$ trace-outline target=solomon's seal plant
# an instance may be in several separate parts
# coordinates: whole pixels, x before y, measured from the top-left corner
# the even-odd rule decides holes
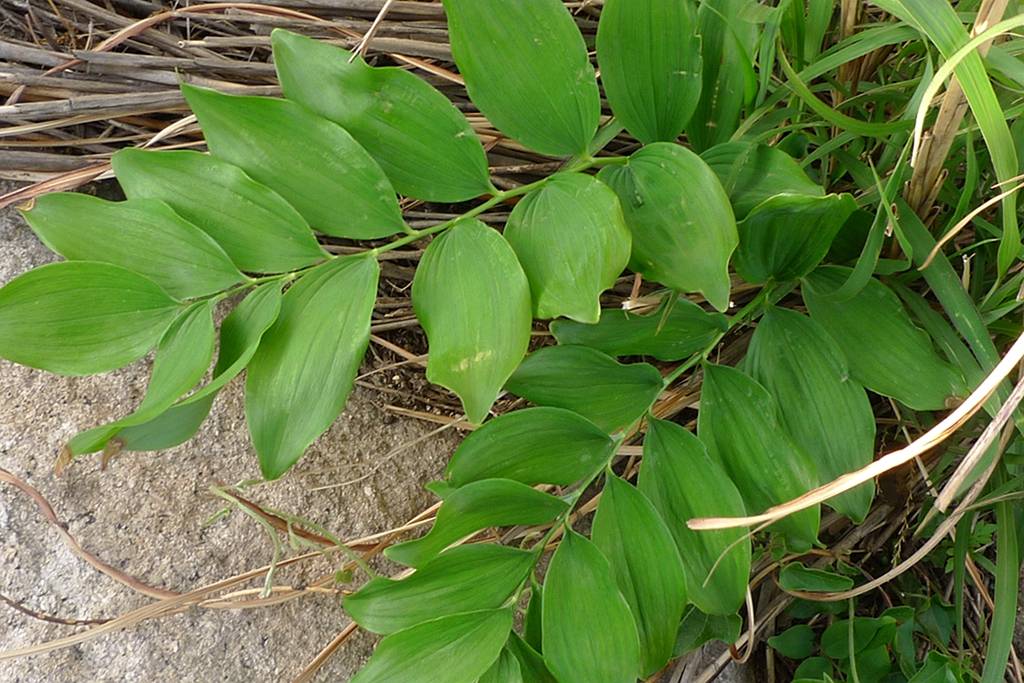
[[[133,414],[78,434],[67,446],[66,456],[169,448],[195,435],[220,389],[245,370],[246,417],[264,477],[280,478],[342,412],[368,343],[382,255],[415,243],[424,247],[412,286],[412,303],[429,342],[428,379],[456,393],[474,430],[452,455],[444,480],[430,486],[442,501],[430,532],[387,549],[387,558],[414,571],[400,579],[375,577],[343,601],[359,626],[384,636],[357,683],[394,681],[632,683],[712,638],[735,642],[755,559],[773,557],[784,591],[835,595],[852,588],[851,578],[793,561],[822,556],[820,526],[864,521],[876,495],[871,477],[831,498],[770,520],[766,544],[730,524],[696,531],[686,521],[760,513],[873,462],[880,403],[926,427],[967,397],[999,360],[989,329],[1016,308],[1018,235],[1014,205],[1008,197],[988,248],[977,252],[996,267],[981,312],[974,303],[980,275],[967,288],[940,250],[921,272],[936,240],[901,194],[917,101],[889,95],[876,110],[855,97],[840,112],[807,84],[829,70],[923,33],[952,60],[1001,182],[1018,171],[1014,144],[980,57],[957,53],[969,34],[946,0],[876,0],[902,23],[876,25],[824,48],[833,2],[759,4],[745,0],[605,0],[597,32],[596,59],[611,116],[605,115],[594,66],[572,16],[558,0],[444,0],[454,58],[474,104],[500,132],[527,149],[563,160],[560,171],[528,184],[498,190],[489,175],[486,151],[468,121],[446,97],[407,70],[373,66],[341,49],[279,29],[272,34],[273,54],[285,98],[241,97],[187,85],[182,90],[205,135],[210,152],[121,150],[112,165],[128,199],[116,203],[69,193],[41,197],[24,213],[31,227],[64,261],[27,272],[0,289],[0,355],[26,365],[68,375],[109,372],[156,350],[148,393]],[[888,613],[864,636],[854,620],[834,622],[819,641],[805,629],[782,633],[771,647],[796,659],[822,653],[803,673],[823,681],[838,670],[856,672],[855,638],[871,640],[874,671],[890,672],[888,647],[910,615]],[[915,657],[912,628],[898,663],[905,681],[960,675],[949,657]],[[416,230],[404,221],[398,197],[465,207],[459,218]],[[602,307],[602,295],[627,273],[657,286],[640,308]],[[1000,576],[1019,566],[1013,527],[1000,507]],[[995,448],[961,485],[1011,480]],[[532,406],[488,419],[502,391],[526,399]],[[555,342],[529,352],[536,320],[548,321]],[[345,256],[327,252],[317,236],[359,241]],[[998,674],[1010,652],[1004,638],[993,638],[989,655]],[[504,227],[480,222],[489,208],[514,204]],[[624,155],[604,150],[623,129],[637,142]],[[511,528],[497,542],[462,542],[491,527]],[[922,275],[946,316],[911,287]],[[214,308],[232,304],[215,341]],[[1004,580],[995,597],[1014,605],[1015,589]],[[994,413],[1010,389],[1001,385],[985,408]],[[785,89],[770,82],[776,61],[788,80]],[[587,535],[573,523],[594,512]],[[844,129],[834,144],[817,129]]]

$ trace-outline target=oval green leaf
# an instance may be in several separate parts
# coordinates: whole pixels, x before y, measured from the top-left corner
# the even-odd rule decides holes
[[[16,363],[64,375],[98,374],[119,368],[141,357],[155,345],[180,311],[180,305],[153,282],[138,274],[110,264],[86,262],[61,262],[40,267],[19,276],[0,289],[0,356]]]
[[[618,198],[608,187],[591,176],[577,173],[555,174],[540,188],[529,194],[514,207],[503,234],[516,253],[530,284],[535,318],[552,318],[562,316],[585,323],[596,323],[600,316],[600,294],[614,285],[629,261],[631,236],[625,224]]]
[[[467,200],[492,191],[486,156],[478,137],[461,112],[440,92],[405,69],[394,67],[370,67],[360,56],[354,59],[349,51],[282,29],[271,32],[275,65],[286,97],[345,128],[378,162],[399,193],[419,199],[437,202],[455,202]]]
[[[840,301],[828,296],[849,279],[850,269],[827,265],[814,271],[804,280],[803,295],[812,319],[819,323],[832,337],[847,357],[852,377],[872,391],[893,398],[914,410],[941,410],[947,408],[951,398],[965,395],[964,381],[961,374],[939,356],[927,334],[913,324],[896,294],[874,277],[853,297]],[[879,348],[879,340],[884,340],[884,349]]]
[[[854,586],[854,581],[849,577],[819,569],[808,568],[798,562],[792,562],[785,565],[780,571],[778,580],[781,588],[792,591],[837,592],[848,590]]]
[[[720,179],[730,199],[737,220],[742,220],[760,203],[778,194],[793,194],[811,196],[824,196],[824,190],[810,179],[796,161],[783,151],[767,145],[745,141],[735,141],[716,145],[700,155]]]
[[[145,423],[125,428],[117,435],[123,450],[136,451],[160,450],[179,445],[194,436],[207,416],[218,392],[244,369],[255,352],[263,335],[275,321],[280,311],[281,293],[279,282],[271,282],[256,288],[227,316],[221,326],[218,358],[210,382],[162,414]]]
[[[498,659],[494,663],[488,671],[479,679],[478,683],[526,683],[524,680],[521,665],[516,657],[506,648],[502,649]]]
[[[774,196],[755,207],[738,226],[739,243],[734,264],[737,272],[749,283],[764,283],[770,279],[780,282],[797,279],[807,274],[824,259],[835,237],[847,219],[858,208],[852,196],[832,194],[820,197],[784,194]]]
[[[506,608],[463,613],[431,620],[385,637],[379,644],[365,667],[352,679],[351,683],[437,683],[439,671],[443,673],[445,683],[473,683],[490,668],[499,655],[512,627],[512,612]]]
[[[543,607],[543,654],[550,670],[561,683],[635,683],[640,667],[639,642],[635,623],[628,604],[620,593],[608,561],[593,543],[570,529],[566,529],[565,535],[551,561],[545,579],[545,597]]]
[[[388,634],[439,617],[465,612],[500,607],[525,580],[536,559],[533,553],[493,544],[476,544],[453,548],[425,564],[410,576],[400,580],[375,578],[355,593],[345,598],[343,605],[348,614],[363,628],[375,633]]]
[[[358,239],[380,238],[402,231],[404,226],[394,190],[378,164],[343,128],[290,101],[271,98],[227,95],[182,84],[182,92],[199,121],[212,154],[239,167],[254,179],[278,192],[317,230],[328,235]]]
[[[593,67],[589,62],[586,45],[569,12],[559,0],[520,0],[516,2],[484,3],[477,0],[442,0],[447,16],[452,51],[471,98],[481,111],[499,130],[538,152],[554,156],[565,156],[586,153],[597,129],[600,113],[600,100]]]
[[[567,510],[567,504],[558,498],[515,481],[504,479],[486,479],[462,486],[447,496],[438,512],[434,525],[424,537],[389,547],[384,553],[388,558],[407,566],[421,567],[454,542],[483,529],[498,526],[543,524],[551,521]]]
[[[199,228],[183,219],[162,201],[143,199],[113,202],[82,194],[56,193],[39,197],[24,215],[30,226],[50,249],[72,261],[90,261],[108,263],[134,271],[150,279],[171,295],[180,298],[190,298],[213,294],[239,283],[245,279],[218,244]]]
[[[284,294],[279,318],[265,335],[249,366],[246,385],[246,416],[264,477],[271,480],[279,477],[299,459],[306,448],[330,426],[343,409],[369,341],[370,321],[376,297],[379,268],[375,258],[369,255],[339,258],[308,271]]]
[[[674,140],[682,132],[693,113],[700,98],[702,83],[701,41],[697,34],[694,4],[689,0],[607,0],[601,12],[596,42],[598,60],[606,96],[616,117],[631,134],[643,143]]]
[[[577,344],[591,347],[613,356],[647,355],[663,361],[681,360],[703,350],[727,329],[726,318],[720,314],[707,312],[688,299],[680,298],[674,301],[668,301],[652,314],[640,315],[620,309],[603,309],[599,323],[591,325],[562,320],[552,321],[550,330],[560,344]]]
[[[613,576],[633,615],[639,637],[641,660],[641,674],[646,677],[660,670],[672,658],[678,627],[687,601],[686,584],[682,560],[672,535],[652,503],[636,488],[610,473],[606,480],[598,510],[593,520],[592,541],[610,563]]]
[[[213,354],[215,339],[215,331],[213,319],[214,301],[209,300],[195,303],[185,310],[168,328],[159,344],[154,361],[150,379],[144,399],[132,414],[108,424],[88,430],[77,435],[69,442],[68,447],[72,455],[95,452],[104,448],[124,427],[143,424],[167,410],[202,378],[208,368]]]
[[[688,519],[709,516],[738,516],[746,513],[740,493],[719,464],[710,458],[703,444],[690,432],[677,424],[651,418],[644,443],[642,463],[638,483],[639,489],[651,502],[672,533],[685,569],[688,598],[706,615],[732,615],[742,606],[745,597],[751,565],[751,545],[742,528],[696,532],[685,526]]]
[[[777,403],[782,424],[795,442],[814,458],[821,479],[827,481],[868,465],[874,458],[875,420],[865,389],[850,378],[845,356],[836,343],[821,326],[811,319],[795,311],[773,307],[764,315],[751,340],[745,362],[745,370],[772,394]],[[828,505],[857,522],[864,520],[874,496],[874,484],[870,483],[831,499]]]
[[[815,463],[803,449],[797,445],[779,423],[777,405],[770,393],[753,379],[733,367],[708,364],[704,366],[705,375],[698,418],[698,434],[712,457],[723,467],[740,492],[749,511],[758,512],[801,495],[818,485],[818,476]],[[815,506],[785,518],[771,526],[784,536],[790,549],[799,552],[809,549],[817,540],[820,509]]]
[[[798,624],[777,635],[766,640],[769,646],[784,657],[796,660],[803,660],[811,656],[815,650],[816,634],[808,624]]]
[[[453,391],[460,397],[467,417],[476,424],[483,421],[504,384],[519,364],[528,349],[531,327],[529,284],[513,250],[499,233],[476,220],[461,222],[433,241],[425,251],[415,275],[412,290],[413,306],[429,341],[428,379]]]
[[[646,363],[623,365],[604,353],[586,346],[567,345],[542,348],[527,357],[506,384],[507,390],[538,405],[564,408],[582,415],[606,432],[611,433],[625,429],[646,412],[663,388],[662,376],[657,369]]]
[[[583,417],[567,410],[550,407],[537,407],[512,412],[491,420],[467,436],[452,456],[447,471],[453,485],[460,486],[472,481],[497,477],[510,479],[531,485],[542,483],[569,485],[595,473],[609,461],[615,451],[615,442],[604,432]]]
[[[306,222],[298,212],[273,190],[252,180],[241,169],[218,158],[191,150],[151,151],[129,148],[114,153],[112,164],[121,186],[129,199],[154,199],[164,201],[177,213],[213,238],[241,271],[271,273],[294,270],[327,258],[328,254],[320,247]]]
[[[633,154],[626,165],[605,167],[597,176],[611,187],[619,197],[633,241],[630,269],[678,291],[702,293],[717,310],[725,310],[729,304],[730,283],[728,268],[729,259],[738,242],[736,224],[728,198],[717,177],[700,157],[681,146],[670,143],[653,143]]]

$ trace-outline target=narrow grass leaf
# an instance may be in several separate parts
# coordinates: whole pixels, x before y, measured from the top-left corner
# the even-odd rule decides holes
[[[691,433],[678,424],[651,418],[643,449],[643,456],[638,485],[640,490],[651,502],[672,533],[685,569],[688,599],[705,614],[726,615],[735,613],[743,604],[751,565],[751,545],[741,529],[696,532],[686,527],[686,521],[694,517],[746,514],[740,493],[719,464],[710,458],[703,444]]]
[[[597,472],[609,461],[615,449],[615,442],[603,431],[582,416],[564,409],[551,407],[537,407],[511,412],[490,421],[468,435],[452,456],[446,471],[453,485],[462,486],[473,481],[497,477],[510,479],[532,485],[542,483],[569,485]]]
[[[433,241],[425,251],[415,275],[412,290],[413,307],[428,337],[430,354],[427,370],[427,379],[454,391],[460,398],[467,416],[474,423],[483,422],[506,380],[512,375],[527,351],[532,323],[529,284],[512,248],[499,233],[477,220],[461,222]]]
[[[283,99],[228,95],[183,84],[182,91],[199,121],[212,154],[239,167],[255,180],[274,189],[298,211],[314,229],[332,236],[365,239],[385,237],[404,230],[404,225],[393,187],[375,160],[343,128],[297,104]]]
[[[454,202],[467,200],[491,191],[486,157],[480,140],[464,116],[445,96],[422,79],[400,67],[371,67],[360,57],[353,58],[349,51],[282,29],[271,32],[275,65],[286,97],[345,128],[378,162],[398,192],[409,197],[436,202]]]
[[[183,219],[162,201],[145,199],[113,202],[82,194],[57,193],[39,197],[24,215],[30,226],[47,246],[70,261],[90,261],[107,263],[129,269],[150,279],[175,298],[190,298],[213,294],[241,282],[245,279],[218,244],[199,228]]]
[[[577,173],[555,174],[540,188],[532,192],[516,205],[508,219],[504,235],[516,253],[530,284],[535,317],[544,319],[562,316],[585,323],[596,323],[600,315],[600,294],[613,285],[629,261],[631,242],[630,232],[625,223],[618,198],[608,187],[591,176]]]
[[[297,211],[273,190],[252,180],[241,169],[218,158],[190,150],[154,151],[126,148],[114,154],[112,164],[121,186],[129,199],[154,199],[166,202],[176,213],[202,230],[216,241],[239,269],[249,272],[274,273],[298,269],[324,259],[329,255],[319,246],[307,223]]]
[[[605,167],[597,176],[618,194],[633,241],[630,268],[646,277],[683,292],[701,292],[718,311],[728,307],[730,287],[728,263],[738,241],[735,221],[728,197],[716,175],[700,157],[681,146],[669,143],[654,143],[633,154],[626,165]]]
[[[871,278],[861,291],[852,297],[840,302],[828,296],[849,279],[850,269],[826,265],[810,274],[804,281],[803,294],[812,318],[830,334],[847,357],[852,377],[872,391],[895,399],[915,410],[943,410],[950,398],[965,394],[964,380],[955,369],[939,357],[926,333],[914,326],[896,295],[877,279]],[[880,339],[885,339],[884,351],[877,346]]]
[[[608,0],[602,9],[596,41],[598,61],[607,98],[616,117],[633,136],[644,143],[676,140],[689,121],[700,98],[702,83],[701,41],[697,34],[695,4],[690,0]]]
[[[88,375],[114,370],[140,358],[154,346],[181,310],[180,304],[147,278],[120,267],[104,263],[82,262],[60,262],[39,267],[15,278],[0,289],[0,357],[27,366],[65,375]]]
[[[815,463],[801,447],[797,445],[779,423],[777,404],[768,391],[753,379],[735,368],[708,364],[705,368],[705,375],[698,418],[698,434],[713,458],[719,463],[736,485],[749,511],[763,510],[801,495],[817,486],[818,474]],[[790,549],[799,552],[807,550],[816,542],[819,522],[819,506],[814,506],[776,522],[772,527],[784,536]]]
[[[817,322],[795,311],[772,307],[763,317],[750,342],[744,367],[776,400],[782,425],[794,439],[815,461],[821,480],[828,481],[869,464],[874,457],[875,421],[868,397],[863,387],[850,378],[846,358],[837,344]],[[864,519],[870,507],[874,492],[873,483],[867,484],[829,500],[829,506],[858,522]]]
[[[435,618],[464,612],[501,607],[526,578],[536,559],[533,553],[494,544],[475,544],[452,548],[426,563],[409,577],[402,579],[375,578],[343,600],[344,609],[362,628],[375,633],[389,634]]]
[[[250,363],[246,385],[246,416],[264,477],[274,479],[285,473],[301,456],[304,450],[332,424],[344,407],[369,341],[370,321],[376,297],[379,268],[375,258],[363,255],[336,259],[307,272],[284,294],[279,318],[266,334]]]
[[[637,630],[628,604],[619,591],[608,561],[592,542],[568,528],[551,561],[545,580],[545,599],[543,609],[543,635],[544,657],[551,671],[561,683],[634,683],[639,674],[640,654]]]
[[[593,523],[592,541],[609,561],[613,576],[633,615],[639,636],[642,676],[649,676],[663,668],[672,657],[679,623],[686,603],[686,583],[682,561],[672,535],[652,503],[636,488],[610,473],[606,479],[600,504]]]
[[[492,665],[499,655],[512,627],[512,611],[507,608],[463,613],[431,620],[385,637],[378,645],[366,666],[352,679],[352,683],[436,683],[441,671],[445,683],[475,683]]]
[[[538,405],[564,408],[582,415],[606,432],[611,433],[625,429],[646,412],[663,389],[661,372],[647,363],[621,364],[611,357],[593,348],[577,345],[563,345],[542,348],[527,357],[506,384],[507,390]]]
[[[558,498],[520,483],[506,479],[487,479],[468,484],[457,489],[444,500],[431,530],[424,537],[392,546],[385,551],[387,558],[407,566],[421,567],[454,542],[483,529],[496,526],[544,524],[551,521],[566,510],[567,504]]]
[[[559,0],[522,0],[512,3],[482,3],[477,0],[442,0],[447,16],[452,51],[471,98],[481,111],[499,130],[538,152],[554,156],[584,155],[599,125],[600,101],[593,67],[589,62],[586,45],[569,12]]]
[[[592,325],[557,319],[551,323],[551,331],[560,344],[573,344],[589,346],[613,356],[647,355],[662,361],[674,361],[687,358],[704,349],[726,330],[726,318],[720,314],[707,312],[688,299],[681,298],[666,303],[653,313],[641,315],[618,309],[603,309],[599,322]]]

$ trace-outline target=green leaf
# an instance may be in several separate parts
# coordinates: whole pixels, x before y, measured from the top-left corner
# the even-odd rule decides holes
[[[146,394],[142,402],[132,414],[108,424],[88,430],[77,435],[69,442],[68,447],[73,456],[101,450],[123,427],[142,424],[161,414],[169,408],[201,379],[208,369],[214,351],[215,333],[213,318],[214,301],[197,302],[185,310],[169,327],[159,344]]]
[[[915,410],[944,410],[950,398],[962,395],[965,390],[963,378],[953,367],[940,358],[926,333],[914,326],[896,295],[874,277],[855,296],[840,302],[829,296],[849,278],[850,269],[828,266],[817,269],[804,280],[803,295],[812,318],[830,334],[847,357],[852,377],[872,391],[895,399]],[[884,350],[879,348],[879,340],[884,340]]]
[[[121,443],[121,451],[156,451],[171,448],[191,439],[198,431],[209,414],[216,396],[211,394],[200,400],[180,403],[172,407],[160,415],[142,424],[127,427],[119,432],[118,439]]]
[[[452,456],[447,469],[450,480],[456,486],[483,479],[501,477],[532,485],[542,483],[569,485],[595,473],[607,463],[614,453],[615,443],[608,435],[583,417],[561,408],[537,407],[511,412],[490,421],[468,435]]]
[[[826,676],[832,673],[833,669],[832,664],[827,658],[817,656],[804,659],[793,673],[794,683],[799,680],[810,679],[817,681],[821,681]]]
[[[742,621],[738,614],[718,615],[707,615],[694,606],[689,606],[686,611],[679,626],[674,654],[678,657],[691,652],[712,641],[718,641],[729,644],[735,643],[739,636],[742,626]]]
[[[517,482],[504,479],[486,479],[468,484],[457,489],[444,500],[431,530],[423,537],[389,547],[384,554],[391,560],[411,567],[421,567],[454,542],[487,528],[498,526],[543,524],[551,521],[568,509],[565,502],[551,495]]]
[[[612,574],[633,615],[639,636],[642,676],[649,676],[658,671],[672,658],[678,627],[687,599],[683,565],[672,534],[650,501],[636,488],[610,473],[607,478],[598,510],[593,520],[592,541],[610,563]]]
[[[824,190],[810,179],[796,161],[783,151],[767,145],[744,141],[735,141],[717,145],[702,153],[701,157],[718,176],[730,198],[737,220],[742,220],[760,203],[778,194],[791,194],[818,197],[824,196]]]
[[[553,176],[540,188],[532,192],[516,205],[509,216],[504,235],[516,253],[530,284],[535,318],[550,318],[563,316],[585,323],[596,323],[600,315],[600,293],[613,286],[629,261],[631,236],[625,224],[618,198],[608,187],[591,176],[577,173],[561,173]]]
[[[620,431],[628,427],[647,411],[663,388],[662,376],[657,369],[646,363],[623,365],[604,353],[586,346],[566,345],[541,348],[527,357],[506,384],[507,390],[538,405],[564,408],[580,414],[608,433]]]
[[[601,12],[596,42],[601,78],[607,98],[616,117],[633,136],[644,143],[675,140],[685,128],[699,101],[702,84],[701,40],[697,34],[694,6],[690,0],[607,0]]]
[[[767,644],[780,654],[790,659],[802,660],[811,656],[815,649],[816,635],[812,628],[805,624],[798,624],[775,636],[768,639]]]
[[[262,336],[276,320],[280,310],[281,297],[280,282],[270,282],[256,288],[229,314],[221,325],[219,356],[210,382],[160,415],[142,424],[127,427],[117,434],[122,450],[135,451],[163,450],[181,444],[194,436],[206,418],[219,391],[245,368],[256,351]]]
[[[247,272],[270,273],[294,270],[327,258],[328,254],[320,247],[305,220],[275,191],[252,180],[241,169],[218,158],[194,151],[151,151],[129,148],[114,153],[112,163],[119,182],[129,199],[152,199],[164,201],[179,215],[202,230],[217,242],[238,268]]]
[[[345,128],[380,165],[399,193],[424,200],[447,203],[467,200],[491,192],[486,155],[479,139],[467,120],[443,94],[405,69],[396,67],[371,67],[359,56],[353,60],[349,51],[282,29],[274,29],[271,34],[275,66],[286,97]]]
[[[597,177],[612,187],[619,197],[627,224],[634,236],[630,269],[671,288],[686,292],[701,292],[718,311],[728,308],[730,287],[727,263],[738,242],[735,219],[727,196],[714,172],[697,155],[683,147],[670,143],[653,143],[633,154],[626,165],[605,167]]]
[[[372,255],[339,258],[308,271],[284,294],[279,318],[263,339],[249,366],[246,387],[246,416],[264,477],[268,479],[278,478],[300,458],[304,450],[331,425],[343,409],[369,341],[370,320],[376,297],[379,266]]]
[[[379,644],[365,667],[352,679],[351,683],[436,683],[442,671],[445,683],[473,683],[490,668],[499,655],[512,627],[512,610],[497,609],[462,613],[429,621],[385,637]]]
[[[542,649],[542,620],[543,598],[543,586],[537,582],[536,577],[531,576],[530,596],[523,622],[523,640],[531,647],[539,651]]]
[[[717,313],[708,313],[688,299],[681,298],[664,303],[657,312],[647,315],[637,315],[621,309],[604,309],[597,324],[591,325],[562,320],[552,321],[550,329],[560,344],[577,344],[592,347],[613,356],[647,355],[663,361],[673,361],[687,358],[705,348],[728,329],[725,317]]]
[[[755,207],[738,226],[739,242],[734,265],[738,273],[749,283],[764,283],[770,279],[781,282],[796,279],[807,274],[824,259],[836,235],[847,219],[858,208],[852,196],[831,194],[823,197],[784,194],[772,197]]]
[[[542,657],[528,644],[513,631],[505,648],[515,656],[520,665],[523,683],[558,683],[548,669]]]
[[[361,627],[371,632],[388,634],[434,618],[463,612],[500,607],[524,581],[536,558],[533,553],[493,544],[476,544],[453,548],[428,562],[409,577],[399,580],[376,577],[355,593],[344,598],[344,609]]]
[[[856,617],[853,621],[853,631],[854,653],[859,653],[889,644],[895,635],[897,625],[896,620],[890,617],[869,618],[863,617]],[[821,650],[825,655],[834,659],[848,659],[850,655],[850,619],[841,619],[833,622],[823,633],[821,639]]]
[[[213,294],[245,280],[215,241],[194,225],[184,220],[162,202],[154,200],[133,200],[113,202],[82,194],[56,193],[39,197],[24,215],[27,221],[47,247],[71,261],[90,261],[107,263],[129,269],[150,279],[175,298],[190,298]]]
[[[211,381],[186,399],[183,403],[197,401],[216,393],[241,372],[254,356],[264,335],[280,315],[282,298],[280,282],[269,282],[253,290],[225,319],[221,326],[219,353]]]
[[[922,666],[907,683],[961,683],[962,679],[958,674],[958,670],[953,660],[937,651],[929,651]]]
[[[854,586],[852,578],[820,569],[808,568],[798,562],[792,562],[785,565],[779,573],[779,584],[783,589],[793,591],[826,592],[838,592],[848,590]]]
[[[805,451],[792,440],[778,422],[776,402],[765,388],[737,369],[725,366],[706,364],[704,368],[705,373],[698,419],[698,434],[712,457],[719,462],[740,491],[749,511],[758,512],[796,497],[815,487],[818,481],[815,463]],[[819,507],[815,506],[789,516],[771,526],[783,535],[792,551],[803,552],[816,543],[819,520]]]
[[[521,0],[516,2],[482,3],[477,0],[442,0],[447,16],[452,51],[471,98],[488,120],[501,131],[536,151],[553,156],[566,156],[585,153],[597,129],[600,113],[599,93],[584,41],[571,16],[559,0]]]
[[[735,613],[743,604],[750,572],[752,553],[750,541],[742,529],[694,531],[686,527],[686,521],[695,517],[745,515],[746,511],[739,492],[720,465],[710,458],[703,444],[691,433],[677,424],[651,418],[645,440],[638,485],[666,522],[674,538],[684,565],[688,597],[704,614],[727,615]]]
[[[755,94],[758,83],[753,68],[753,57],[758,37],[758,27],[744,15],[750,4],[749,0],[702,0],[697,15],[697,32],[701,36],[703,75],[700,101],[687,127],[688,139],[696,150],[701,151],[730,139],[737,128],[742,110]]]
[[[745,370],[772,394],[778,404],[780,421],[795,442],[815,458],[820,479],[827,481],[868,465],[873,460],[875,447],[875,421],[869,400],[863,387],[850,379],[846,358],[836,343],[820,325],[810,318],[791,310],[773,307],[768,310],[754,332],[745,361]],[[875,486],[870,482],[832,499],[827,503],[836,510],[856,521],[862,521],[870,508]]]
[[[607,560],[592,542],[567,528],[565,534],[551,561],[545,578],[545,598],[543,608],[543,635],[544,657],[551,671],[561,683],[635,683],[640,668],[640,654],[636,627],[628,604],[620,593]]]
[[[380,238],[402,231],[404,226],[394,190],[378,164],[343,128],[290,101],[270,98],[228,95],[182,84],[182,92],[199,121],[212,154],[239,167],[255,180],[275,190],[286,200],[317,230],[328,235],[358,239]]]
[[[507,648],[503,648],[498,658],[487,672],[479,679],[478,683],[524,683],[522,668],[517,658]]]
[[[427,379],[459,394],[468,419],[475,423],[483,422],[504,384],[519,364],[528,349],[532,321],[528,282],[513,250],[499,233],[476,220],[460,222],[430,243],[422,257],[414,278],[412,296],[414,309],[429,340]]]
[[[19,276],[0,289],[0,356],[16,363],[64,375],[98,374],[119,368],[141,357],[154,346],[180,311],[180,305],[149,279],[119,267],[103,263],[81,262],[62,262],[42,266]]]

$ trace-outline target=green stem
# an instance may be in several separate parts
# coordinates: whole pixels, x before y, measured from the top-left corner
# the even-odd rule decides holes
[[[704,349],[690,357],[686,362],[676,368],[665,377],[663,383],[663,388],[667,388],[683,374],[705,359],[728,333],[754,316],[773,293],[774,288],[769,285],[764,287],[760,292],[737,313],[728,320],[727,328],[716,336]]]

